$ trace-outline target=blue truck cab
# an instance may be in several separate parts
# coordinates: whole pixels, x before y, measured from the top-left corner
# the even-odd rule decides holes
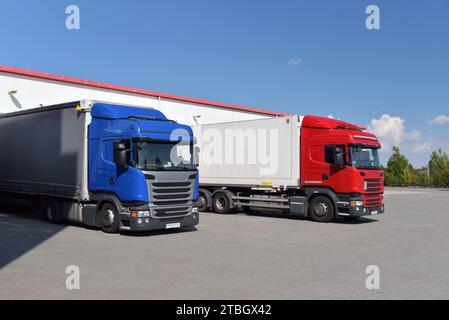
[[[20,111],[0,115],[0,145],[11,146],[8,151],[0,154],[0,202],[20,203],[35,209],[50,223],[70,223],[100,228],[107,233],[190,227],[198,224],[197,200],[198,196],[198,172],[194,150],[195,141],[191,128],[168,119],[160,111],[146,107],[136,107],[87,99],[42,107],[25,109]]]
[[[140,231],[196,226],[199,220],[196,204],[198,196],[198,172],[194,154],[194,136],[191,128],[167,119],[160,111],[154,109],[116,105],[105,103],[94,103],[90,111],[91,119],[88,129],[88,187],[90,199],[96,203],[95,221],[87,224],[95,224],[102,227],[103,231],[113,233],[121,230]]]

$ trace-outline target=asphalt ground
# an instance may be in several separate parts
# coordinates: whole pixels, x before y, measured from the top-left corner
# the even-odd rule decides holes
[[[210,213],[202,213],[196,230],[177,230],[139,234],[111,235],[95,230],[80,227],[48,224],[38,218],[30,210],[9,208],[0,210],[0,299],[449,299],[449,191],[432,189],[387,189],[385,194],[386,214],[352,221],[338,220],[332,223],[322,224],[298,218],[286,218],[268,215],[221,215]],[[80,273],[80,290],[68,290],[66,268],[70,265],[78,266]],[[366,289],[367,267],[373,265],[378,268],[380,289]]]

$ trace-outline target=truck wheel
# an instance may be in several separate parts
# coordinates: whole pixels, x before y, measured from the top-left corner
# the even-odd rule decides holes
[[[231,200],[226,193],[222,192],[217,192],[213,197],[213,208],[214,212],[221,214],[227,214],[231,213]]]
[[[324,196],[316,196],[311,202],[309,206],[309,215],[314,221],[321,222],[330,222],[334,217],[334,208],[333,204],[330,199]]]
[[[119,216],[117,210],[114,205],[113,205],[109,203],[105,203],[102,207],[100,211],[100,219],[101,223],[102,231],[106,233],[112,233],[110,234],[117,233],[119,230],[119,224],[120,226]]]
[[[204,191],[200,190],[199,192],[198,203],[198,211],[201,212],[205,212],[210,208],[210,204],[208,203],[208,199],[210,199],[210,193],[209,196],[206,192],[208,191]]]

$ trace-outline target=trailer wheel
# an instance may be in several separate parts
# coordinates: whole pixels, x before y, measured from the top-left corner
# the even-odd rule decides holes
[[[103,232],[112,234],[118,232],[120,224],[118,212],[114,205],[110,203],[106,203],[101,207],[100,214],[100,219],[102,230]]]
[[[314,221],[321,222],[330,222],[334,217],[334,207],[332,201],[328,197],[322,196],[316,196],[311,202],[309,206],[309,215]]]
[[[231,200],[227,193],[223,192],[218,192],[213,195],[213,208],[214,212],[221,214],[228,214],[232,212],[232,209]]]

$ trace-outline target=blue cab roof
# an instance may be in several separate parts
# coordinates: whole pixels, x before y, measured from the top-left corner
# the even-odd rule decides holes
[[[95,103],[92,108],[91,113],[92,117],[101,120],[115,120],[114,124],[110,124],[115,130],[95,131],[91,132],[91,137],[98,137],[108,135],[115,135],[119,132],[123,132],[128,131],[132,136],[139,137],[147,137],[159,140],[171,140],[179,141],[179,138],[182,136],[184,140],[193,140],[193,131],[189,126],[170,121],[168,121],[164,114],[158,110],[147,108],[132,107],[128,106],[103,103]],[[135,117],[138,119],[129,119],[137,124],[135,128],[130,128],[129,123],[124,121],[131,117]]]
[[[163,113],[157,110],[148,108],[131,107],[129,106],[108,104],[104,103],[95,103],[92,108],[91,113],[92,117],[108,119],[125,119],[131,117],[145,117],[163,120],[168,120]]]

